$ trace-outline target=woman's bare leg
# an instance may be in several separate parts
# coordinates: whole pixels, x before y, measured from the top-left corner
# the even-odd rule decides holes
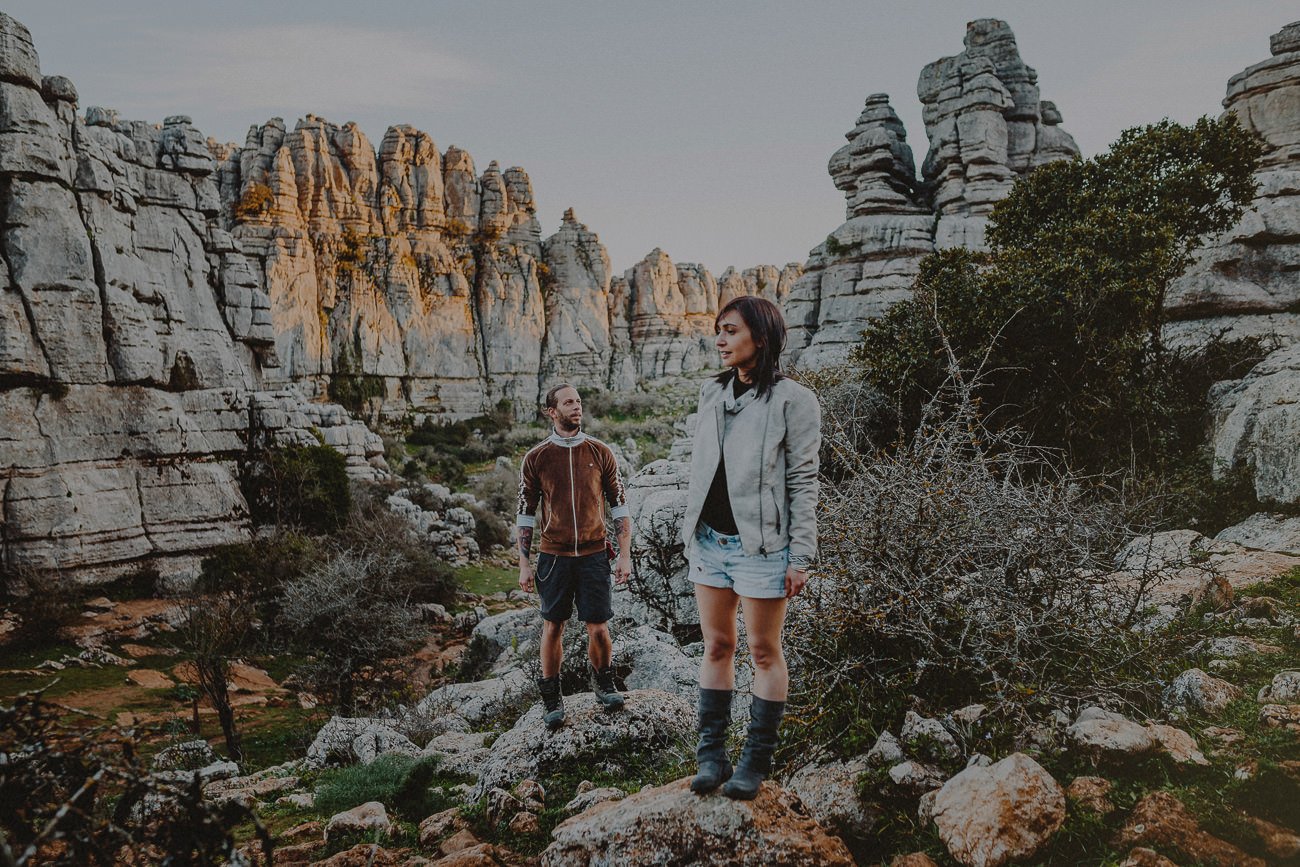
[[[736,613],[740,598],[732,590],[696,584],[694,586],[705,647],[700,668],[700,686],[707,689],[733,690],[735,681],[734,658],[737,640]]]
[[[741,602],[746,628],[746,637],[755,668],[755,676],[752,691],[754,695],[772,701],[786,701],[788,685],[788,672],[781,639],[787,604],[786,598],[762,599],[742,597]]]

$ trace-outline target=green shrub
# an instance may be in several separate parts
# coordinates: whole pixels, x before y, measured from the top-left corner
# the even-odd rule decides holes
[[[51,644],[61,629],[79,621],[88,592],[81,584],[57,571],[46,571],[31,567],[11,567],[0,572],[0,608],[17,615],[19,619],[18,627],[6,637],[5,648],[15,650]]]
[[[293,525],[309,533],[322,534],[333,532],[345,523],[350,509],[351,499],[344,455],[329,446],[290,446],[265,449],[244,464],[241,485],[255,525]]]
[[[500,514],[492,509],[475,504],[468,508],[475,520],[475,539],[481,553],[485,555],[495,546],[509,547],[511,531],[510,526]]]
[[[1231,115],[1185,127],[1169,121],[1125,131],[1108,152],[1091,159],[1052,163],[1021,179],[993,212],[987,234],[989,254],[952,248],[923,260],[912,299],[899,304],[867,328],[854,357],[866,378],[899,412],[879,424],[881,431],[915,429],[920,407],[946,378],[950,353],[962,367],[987,371],[979,396],[997,424],[1023,426],[1039,444],[1064,450],[1074,467],[1103,471],[1132,467],[1152,471],[1183,462],[1201,445],[1208,374],[1221,375],[1258,355],[1258,345],[1214,346],[1202,353],[1169,350],[1161,343],[1165,293],[1204,238],[1231,227],[1256,191],[1253,172],[1261,151],[1259,142]]]
[[[257,219],[269,213],[274,202],[274,193],[268,185],[258,182],[251,182],[241,196],[235,207],[235,215],[238,221],[244,221]]]
[[[437,760],[433,756],[418,759],[396,754],[385,754],[368,765],[358,765],[325,772],[316,789],[315,810],[328,816],[371,801],[378,801],[400,816],[410,821],[418,822],[430,815],[455,805],[453,797],[430,790],[435,787],[463,782],[458,779],[443,778],[437,771]]]

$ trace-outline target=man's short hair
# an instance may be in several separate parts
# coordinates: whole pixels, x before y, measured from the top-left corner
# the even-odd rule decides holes
[[[546,394],[544,406],[547,408],[558,408],[558,403],[557,394],[565,388],[572,388],[576,391],[576,386],[566,382],[558,384],[549,389]]]

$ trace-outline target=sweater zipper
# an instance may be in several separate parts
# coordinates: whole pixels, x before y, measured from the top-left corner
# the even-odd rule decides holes
[[[569,455],[570,482],[571,488],[571,509],[573,517],[574,539],[574,557],[578,556],[578,527],[576,507],[576,488],[574,475],[573,454],[574,449],[571,447],[568,449]]]

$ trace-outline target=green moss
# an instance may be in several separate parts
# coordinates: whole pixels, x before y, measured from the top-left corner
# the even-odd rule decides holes
[[[496,592],[516,589],[518,585],[518,568],[505,568],[495,566],[478,561],[455,571],[455,579],[470,592],[481,595],[489,595]]]

